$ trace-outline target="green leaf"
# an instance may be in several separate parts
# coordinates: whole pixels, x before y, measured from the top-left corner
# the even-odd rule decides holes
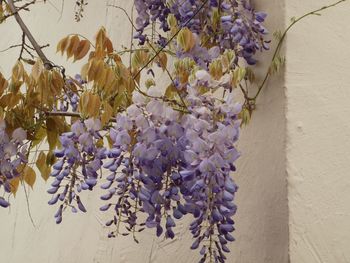
[[[15,197],[19,186],[20,178],[21,177],[17,177],[11,180],[10,181],[10,186],[11,192]]]

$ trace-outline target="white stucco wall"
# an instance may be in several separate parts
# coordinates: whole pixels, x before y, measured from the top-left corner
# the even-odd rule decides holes
[[[290,252],[291,262],[302,263],[345,263],[350,262],[350,193],[349,189],[350,183],[349,173],[350,167],[350,78],[349,51],[350,31],[350,3],[346,2],[336,8],[327,11],[320,17],[316,16],[309,18],[294,28],[288,36],[287,51],[286,85],[287,89],[287,163],[289,188],[290,240]],[[286,0],[287,19],[293,16],[300,15],[334,1],[326,0],[305,1],[301,0]]]
[[[233,251],[228,262],[245,263],[289,263],[288,249],[291,263],[350,262],[350,212],[348,188],[350,181],[347,176],[350,165],[349,151],[350,147],[350,123],[349,119],[350,77],[347,58],[350,54],[347,48],[350,39],[349,16],[350,6],[347,2],[342,7],[327,11],[322,17],[308,18],[288,34],[286,54],[287,58],[286,73],[272,79],[259,99],[257,109],[249,126],[243,129],[239,147],[243,155],[238,164],[238,173],[234,174],[240,187],[237,198],[239,208],[236,218],[236,240],[231,247]],[[105,237],[108,230],[102,227],[99,221],[105,222],[105,216],[98,211],[100,204],[98,192],[90,193],[85,197],[89,212],[85,215],[72,215],[66,213],[62,224],[57,226],[52,218],[56,208],[47,206],[49,195],[45,193],[48,185],[39,179],[33,191],[29,190],[30,209],[36,226],[31,226],[23,190],[19,192],[10,210],[0,209],[0,244],[1,262],[20,263],[97,262],[101,263],[176,262],[187,263],[196,262],[198,252],[189,250],[190,238],[186,231],[186,222],[178,227],[179,238],[174,241],[156,239],[151,232],[142,234],[138,246],[129,238],[122,237],[110,240]],[[46,5],[38,4],[31,13],[23,16],[28,25],[41,44],[53,44],[45,51],[50,59],[67,67],[72,75],[79,70],[79,64],[74,66],[55,54],[55,44],[67,34],[77,32],[92,38],[100,26],[104,25],[115,43],[128,45],[130,34],[130,26],[122,13],[112,8],[106,9],[106,2],[118,4],[130,10],[132,1],[127,0],[105,1],[90,0],[83,20],[79,23],[73,22],[73,2],[65,1],[63,15],[59,21],[61,1],[52,1]],[[325,0],[284,0],[256,0],[257,9],[266,10],[269,14],[267,26],[271,32],[284,28],[290,18],[330,2]],[[18,26],[12,20],[0,25],[0,50],[20,42],[21,36]],[[19,51],[11,50],[0,54],[0,70],[5,73],[9,71]],[[266,53],[262,59],[260,76],[266,69],[271,53]]]

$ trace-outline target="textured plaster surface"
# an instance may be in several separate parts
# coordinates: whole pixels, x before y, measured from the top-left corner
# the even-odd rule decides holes
[[[350,95],[349,52],[350,30],[350,2],[346,3],[331,10],[327,10],[321,17],[314,16],[306,20],[294,28],[288,35],[287,48],[287,65],[286,76],[287,98],[287,163],[289,187],[289,197],[290,257],[292,263],[350,263],[350,190],[350,181],[349,177],[350,163],[349,151],[350,147],[350,108],[349,103]],[[300,15],[334,1],[318,0],[309,1],[299,0],[286,1],[287,18]]]
[[[97,210],[101,203],[98,192],[86,193],[83,197],[89,213],[73,215],[67,211],[61,225],[56,225],[53,218],[56,207],[48,207],[49,195],[45,192],[48,187],[39,177],[33,191],[29,190],[30,210],[36,226],[31,225],[23,190],[20,190],[10,210],[0,209],[0,244],[1,262],[18,263],[81,263],[119,263],[170,262],[189,263],[198,261],[197,251],[189,251],[191,240],[187,230],[188,221],[178,225],[178,238],[174,240],[159,240],[154,238],[154,234],[149,231],[140,235],[140,244],[135,244],[131,238],[125,237],[110,240],[105,237],[108,231],[102,225],[108,218]],[[288,263],[288,227],[287,190],[285,164],[285,113],[284,82],[283,74],[278,78],[274,79],[262,95],[258,103],[258,108],[249,126],[243,129],[239,147],[243,155],[238,164],[238,173],[233,175],[240,187],[237,197],[237,203],[239,208],[236,218],[236,241],[231,246],[232,252],[227,262],[244,263]],[[58,64],[69,65],[69,73],[74,74],[79,71],[79,64],[74,66],[55,54],[55,44],[67,34],[77,32],[92,38],[100,26],[105,26],[112,39],[121,47],[121,43],[128,46],[130,35],[130,26],[122,12],[112,8],[106,9],[105,1],[90,0],[82,23],[73,23],[73,2],[65,1],[64,10],[60,19],[60,13],[50,4],[36,6],[31,13],[23,17],[41,44],[52,44],[46,51],[49,58]],[[259,8],[270,13],[267,25],[271,32],[284,27],[284,1],[272,0],[256,1]],[[0,26],[0,50],[20,42],[21,35],[17,25],[10,21]],[[19,51],[11,50],[0,55],[0,71],[8,73]],[[262,69],[257,77],[261,77],[266,68],[271,54],[267,54],[261,59],[266,62],[259,65]],[[108,2],[118,4],[130,10],[132,1],[126,0]],[[61,1],[50,1],[57,9],[61,9]],[[161,81],[166,80],[166,76],[161,76]]]

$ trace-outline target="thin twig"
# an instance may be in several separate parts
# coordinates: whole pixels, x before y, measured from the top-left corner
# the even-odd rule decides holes
[[[30,2],[23,5],[23,6],[16,8],[17,11],[15,12],[10,13],[12,14],[4,15],[2,19],[3,20],[4,20],[10,17],[15,15],[17,13],[22,10],[29,11],[28,7],[31,5],[35,4],[36,2],[36,0],[34,0]],[[1,0],[0,4],[2,2]]]
[[[44,112],[46,116],[52,116],[69,117],[75,117],[79,118],[81,117],[80,113],[72,112],[67,112],[59,111],[51,112],[47,111],[45,112]],[[111,118],[112,123],[113,122],[116,122],[116,119],[115,118]]]
[[[133,22],[133,20],[129,15],[125,9],[119,6],[115,5],[113,5],[109,4],[109,5],[106,6],[109,7],[113,7],[117,9],[120,9],[127,17],[129,21],[134,29],[135,30],[137,31],[137,29]]]
[[[48,59],[44,53],[43,52],[40,46],[35,39],[23,21],[19,14],[17,9],[14,4],[13,0],[7,0],[9,6],[17,22],[21,28],[23,32],[31,43],[36,52],[40,58],[43,62],[45,68],[49,70],[53,68],[55,66]]]
[[[19,57],[18,60],[21,60],[22,58],[23,53],[25,49],[25,34],[26,33],[22,32],[22,44]]]
[[[173,84],[178,95],[183,105],[181,105],[185,108],[187,108],[187,106],[178,89],[176,88],[175,81],[171,75],[171,74],[168,69],[166,65],[161,65],[161,66],[166,72],[168,76],[172,82],[172,84]],[[158,52],[156,50],[150,42],[149,45],[154,52]]]
[[[35,224],[31,213],[29,200],[28,193],[24,183],[23,181],[22,184],[24,191],[26,199],[27,207],[28,214],[32,224],[35,229],[36,227],[36,225]]]

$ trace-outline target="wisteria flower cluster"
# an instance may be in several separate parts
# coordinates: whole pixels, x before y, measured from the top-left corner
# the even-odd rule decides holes
[[[62,148],[55,151],[55,156],[59,159],[53,166],[53,171],[51,174],[55,179],[47,193],[54,195],[48,203],[52,205],[56,204],[58,201],[62,202],[55,216],[57,224],[61,222],[63,209],[71,206],[72,212],[76,213],[79,210],[87,212],[78,194],[83,190],[92,190],[97,183],[100,169],[102,164],[102,160],[106,158],[106,151],[104,147],[98,147],[97,142],[103,138],[99,132],[101,128],[101,124],[99,120],[88,119],[84,122],[78,121],[73,124],[70,132],[64,133],[60,138]]]
[[[269,49],[268,32],[264,25],[267,14],[255,9],[249,0],[133,0],[136,18],[123,7],[112,6],[125,13],[132,25],[130,46],[120,51],[115,49],[104,28],[98,30],[94,43],[79,34],[69,34],[58,43],[56,51],[76,61],[85,59],[81,72],[73,77],[67,76],[65,67],[57,65],[45,56],[43,49],[36,41],[21,18],[20,11],[27,10],[35,1],[20,7],[17,0],[0,1],[0,22],[15,17],[23,32],[23,43],[9,48],[23,47],[9,79],[0,74],[0,206],[7,209],[10,205],[9,199],[16,194],[19,185],[34,187],[37,170],[50,185],[47,191],[52,197],[47,204],[58,207],[54,217],[57,224],[61,224],[66,210],[85,213],[92,209],[84,199],[84,193],[98,189],[101,203],[99,210],[110,219],[104,223],[108,229],[108,237],[131,236],[138,242],[137,234],[147,229],[158,237],[175,239],[177,225],[184,219],[191,220],[187,227],[193,238],[190,248],[199,251],[199,262],[224,263],[234,238],[236,206],[235,198],[238,188],[234,180],[236,160],[241,156],[236,146],[240,133],[240,125],[248,123],[258,97],[270,76],[283,65],[284,59],[280,54],[281,47],[288,30],[301,20],[344,2],[339,1],[294,19],[286,30],[275,35],[279,41],[265,78],[251,96],[250,88],[255,81],[254,72],[257,52]],[[77,2],[79,21],[87,0]],[[170,80],[166,85],[159,85],[159,71]],[[241,92],[245,103],[237,103],[234,90]],[[34,51],[40,56],[35,62]],[[29,59],[22,57],[29,54]]]
[[[71,200],[75,200],[80,210],[86,211],[77,194],[82,189],[92,189],[96,184],[98,176],[97,171],[102,167],[110,173],[100,187],[108,191],[100,198],[107,202],[99,210],[106,211],[113,207],[115,214],[111,220],[105,223],[108,227],[114,224],[115,228],[108,236],[113,237],[121,233],[125,235],[132,232],[140,232],[146,227],[155,228],[157,237],[164,233],[166,238],[174,238],[174,228],[177,220],[188,214],[193,217],[190,230],[195,240],[191,248],[196,249],[201,245],[202,262],[210,255],[218,260],[225,260],[224,252],[229,252],[226,242],[235,240],[231,234],[234,229],[234,222],[232,218],[236,211],[236,206],[233,202],[237,187],[229,173],[235,170],[234,162],[239,156],[234,144],[238,139],[240,122],[237,118],[241,106],[232,102],[231,95],[227,99],[227,105],[218,104],[211,96],[199,94],[199,86],[192,86],[188,98],[190,114],[182,115],[160,100],[148,99],[137,93],[133,94],[134,104],[128,107],[125,113],[117,114],[115,126],[108,130],[113,143],[111,149],[97,148],[94,143],[100,138],[100,128],[99,121],[90,119],[83,123],[78,121],[72,125],[72,131],[61,135],[62,149],[56,152],[57,161],[52,174],[56,179],[48,192],[55,195],[49,203],[54,204],[57,200],[66,201],[65,205],[61,205],[55,217],[58,224],[62,221],[62,208],[69,206],[75,211]],[[62,193],[56,194],[62,183],[63,178],[67,180]],[[147,92],[154,95],[158,93],[157,88],[153,87]],[[140,219],[140,212],[147,214],[145,222]],[[120,232],[121,222],[125,225],[126,232]],[[215,247],[208,245],[209,240]]]
[[[88,57],[80,73],[73,77],[66,76],[65,70],[55,65],[48,69],[40,59],[33,66],[32,73],[28,74],[20,61],[15,65],[10,82],[0,74],[0,99],[1,105],[0,119],[4,125],[0,126],[0,186],[10,193],[15,193],[10,181],[19,177],[32,187],[36,174],[26,160],[30,151],[36,152],[35,163],[45,181],[51,177],[48,193],[51,197],[47,204],[58,206],[54,217],[57,224],[62,224],[65,210],[86,213],[89,208],[82,192],[102,188],[100,211],[111,217],[105,224],[109,230],[108,237],[132,235],[137,242],[137,233],[149,228],[159,237],[174,239],[178,222],[186,218],[191,219],[188,229],[193,238],[191,249],[198,249],[200,254],[199,262],[225,262],[235,227],[234,216],[236,212],[235,196],[238,188],[231,174],[236,171],[235,163],[240,155],[236,145],[240,133],[242,105],[235,101],[232,90],[247,78],[247,70],[239,64],[241,58],[249,64],[256,64],[254,54],[268,48],[268,42],[264,39],[267,32],[263,25],[266,14],[255,10],[248,0],[134,0],[137,16],[133,25],[137,33],[131,37],[139,40],[139,45],[133,43],[130,50],[116,51],[104,28],[97,32],[95,44],[77,34],[67,36],[58,43],[57,50],[76,61]],[[153,65],[157,65],[169,76],[170,84],[162,88],[157,82]],[[36,154],[45,138],[48,143],[49,149]],[[124,64],[121,54],[129,54],[129,65]],[[5,208],[10,204],[0,196],[0,205]],[[12,132],[10,137],[5,130],[5,122]],[[169,62],[174,62],[173,72],[168,67]],[[146,69],[150,74],[146,75],[140,73]],[[21,167],[30,172],[22,172]],[[27,150],[25,140],[29,146]]]
[[[197,0],[174,0],[170,1],[162,0],[152,0],[148,1],[140,0],[136,0],[135,4],[138,15],[136,26],[138,31],[135,37],[139,39],[141,44],[145,43],[148,35],[144,29],[151,23],[158,21],[161,23],[161,29],[166,32],[170,30],[172,24],[176,24],[179,28],[188,27],[198,38],[202,49],[215,46],[219,47],[222,52],[228,49],[234,50],[238,57],[244,58],[248,64],[254,64],[257,62],[254,56],[257,51],[267,50],[269,41],[265,40],[265,36],[268,32],[262,23],[265,21],[267,14],[263,12],[259,12],[254,9],[249,0],[209,0],[205,1]],[[159,43],[164,43],[161,36]]]
[[[22,128],[18,128],[12,132],[12,136],[9,136],[5,129],[6,125],[4,121],[0,121],[0,190],[3,186],[5,192],[10,193],[13,187],[12,182],[21,175],[21,171],[24,167],[23,165],[27,163],[27,148],[25,144],[26,136],[26,132]],[[0,206],[5,208],[9,206],[9,202],[2,197],[0,197]]]

